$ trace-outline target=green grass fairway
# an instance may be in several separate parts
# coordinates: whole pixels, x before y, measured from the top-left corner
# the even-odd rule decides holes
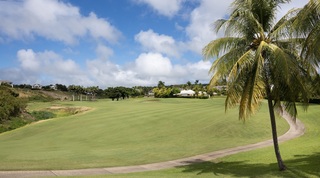
[[[311,105],[306,113],[299,108],[299,119],[305,124],[306,132],[303,136],[280,144],[280,150],[284,161],[289,170],[282,172],[278,171],[276,160],[273,149],[273,147],[269,147],[228,156],[220,159],[197,164],[164,170],[147,172],[98,176],[93,176],[94,178],[105,177],[109,178],[113,177],[118,178],[122,177],[129,178],[159,177],[164,178],[208,178],[217,177],[230,178],[234,177],[243,178],[241,177],[251,178],[255,177],[260,178],[316,178],[320,177],[320,171],[319,167],[320,163],[320,144],[319,140],[320,132],[320,105]]]
[[[163,99],[145,98],[143,99],[133,99],[120,101],[102,100],[95,102],[70,102],[36,103],[29,105],[30,110],[38,109],[53,106],[85,106],[93,108],[91,111],[71,116],[57,118],[29,125],[0,135],[0,170],[29,170],[52,169],[67,169],[122,166],[159,162],[181,158],[246,144],[253,143],[271,138],[271,130],[266,105],[264,104],[256,115],[244,123],[238,120],[237,109],[231,110],[225,114],[224,109],[224,98],[215,98],[206,100],[194,99]],[[287,131],[289,125],[282,119],[278,119],[279,136]]]

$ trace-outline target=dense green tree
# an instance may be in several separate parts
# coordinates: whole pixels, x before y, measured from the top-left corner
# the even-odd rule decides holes
[[[32,89],[32,86],[28,84],[21,84],[19,85],[15,85],[14,87],[25,89]]]
[[[225,101],[226,109],[233,106],[239,106],[239,118],[244,120],[257,111],[263,98],[267,96],[273,138],[274,148],[278,164],[279,170],[285,170],[286,168],[281,157],[277,136],[275,115],[275,111],[281,112],[284,108],[294,119],[297,115],[296,102],[301,101],[307,106],[309,95],[307,80],[311,78],[309,72],[312,68],[311,61],[300,57],[301,45],[306,40],[305,37],[292,35],[292,26],[290,22],[292,17],[291,11],[276,23],[273,23],[276,15],[277,9],[281,3],[289,2],[289,0],[235,0],[231,7],[232,11],[228,19],[224,19],[218,20],[215,24],[216,31],[225,30],[225,36],[221,38],[211,41],[203,50],[203,54],[207,59],[217,57],[210,70],[214,74],[209,84],[214,85],[220,79],[227,76],[227,84],[228,88],[226,102]]]
[[[165,87],[165,82],[161,81],[159,81],[158,84],[158,88],[162,88]]]
[[[108,87],[105,91],[107,97],[112,99],[113,102],[115,98],[116,100],[117,98],[117,102],[118,101],[121,95],[121,94],[117,89],[112,87]]]
[[[61,84],[56,84],[57,90],[62,91],[66,91],[64,92],[68,91],[68,89],[65,85]]]
[[[189,80],[187,83],[187,87],[189,87],[186,89],[191,89],[192,88],[192,84]]]
[[[0,124],[6,121],[6,120],[10,120],[13,117],[19,116],[23,111],[26,107],[26,102],[22,99],[18,97],[19,94],[14,92],[10,89],[4,86],[0,86]]]
[[[173,92],[172,88],[169,88],[164,87],[160,88],[155,88],[153,89],[154,97],[159,98],[165,98],[172,97],[173,95],[172,90]]]
[[[181,90],[180,89],[176,87],[172,87],[171,94],[173,96],[181,92]]]
[[[116,87],[116,90],[120,92],[120,95],[122,99],[129,98],[131,92],[131,88],[128,88],[120,86],[121,87]]]

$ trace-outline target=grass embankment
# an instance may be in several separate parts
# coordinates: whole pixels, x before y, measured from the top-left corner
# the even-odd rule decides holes
[[[259,112],[245,123],[238,121],[237,110],[231,110],[225,115],[224,108],[224,98],[214,98],[209,100],[189,99],[136,99],[113,102],[109,100],[100,100],[96,102],[71,102],[35,103],[29,106],[30,111],[55,106],[86,106],[94,109],[83,114],[57,118],[34,124],[9,132],[0,135],[0,170],[71,169],[79,168],[102,167],[133,165],[165,161],[199,154],[270,139],[270,125],[266,107],[263,105]],[[279,135],[285,133],[289,126],[280,118],[278,122]],[[191,167],[168,171],[187,172],[195,173],[202,170],[195,170]],[[210,167],[211,163],[203,163]]]
[[[175,178],[179,177],[188,178],[188,177],[193,178],[197,177],[201,178],[224,177],[224,178],[231,177],[258,177],[273,178],[277,177],[286,178],[313,178],[320,177],[320,171],[319,167],[320,163],[320,150],[319,152],[320,144],[319,140],[320,132],[320,105],[311,105],[306,113],[301,109],[299,109],[299,119],[305,124],[306,132],[303,136],[280,144],[280,150],[284,161],[289,170],[282,172],[278,171],[275,157],[273,147],[269,147],[252,151],[237,154],[225,157],[217,160],[170,169],[157,171],[137,173],[99,176],[94,176],[95,178],[102,177],[124,177],[133,178],[148,177]]]

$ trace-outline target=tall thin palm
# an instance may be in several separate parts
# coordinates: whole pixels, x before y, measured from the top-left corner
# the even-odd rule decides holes
[[[309,74],[305,69],[306,62],[301,59],[299,53],[299,40],[293,39],[288,29],[291,24],[288,20],[292,18],[293,13],[290,12],[276,23],[273,23],[279,4],[289,2],[289,0],[235,0],[232,5],[232,12],[228,20],[223,19],[219,20],[215,23],[216,31],[223,29],[225,30],[225,37],[220,38],[210,42],[203,50],[203,54],[206,59],[217,57],[210,70],[213,74],[212,78],[210,82],[213,86],[221,77],[228,75],[228,91],[225,104],[226,109],[239,104],[239,118],[244,120],[257,111],[263,98],[267,96],[275,152],[278,164],[280,170],[285,170],[286,168],[281,157],[278,143],[275,116],[275,110],[281,112],[284,107],[295,119],[297,112],[295,103],[298,99],[307,104],[308,100],[308,89],[305,84]]]

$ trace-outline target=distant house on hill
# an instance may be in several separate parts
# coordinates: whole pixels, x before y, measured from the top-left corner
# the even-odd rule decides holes
[[[57,85],[54,85],[52,84],[48,86],[51,88],[49,89],[53,90],[57,90]]]
[[[13,87],[13,83],[7,80],[0,80],[0,85],[5,85]]]
[[[32,84],[32,89],[37,90],[41,90],[42,89],[42,85],[38,84],[34,84],[33,86]]]
[[[147,96],[150,97],[154,97],[154,92],[151,90],[149,91]]]

